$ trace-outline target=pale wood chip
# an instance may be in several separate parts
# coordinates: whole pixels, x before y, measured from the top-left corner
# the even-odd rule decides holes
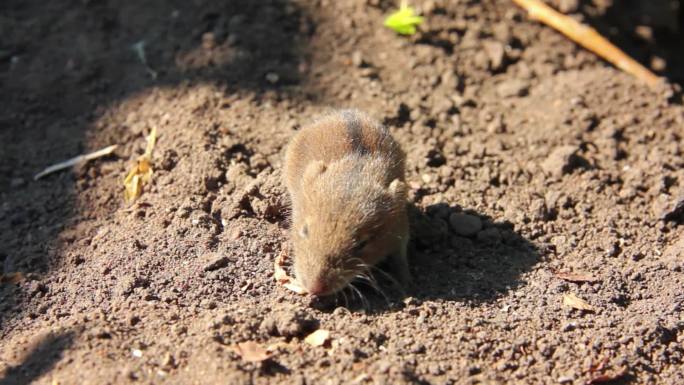
[[[308,335],[304,340],[308,344],[315,347],[321,346],[325,344],[330,338],[330,331],[323,329],[319,329]]]
[[[582,299],[578,297],[573,293],[568,293],[563,295],[563,305],[577,309],[582,310],[591,311],[595,311],[595,307],[592,306]]]

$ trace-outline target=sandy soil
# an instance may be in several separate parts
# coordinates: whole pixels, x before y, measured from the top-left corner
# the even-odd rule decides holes
[[[381,27],[383,18],[395,5],[390,1],[220,1],[4,0],[0,8],[0,283],[0,384],[211,384],[404,384],[587,384],[613,379],[614,384],[684,384],[684,255],[684,183],[682,82],[682,41],[675,12],[634,1],[554,1],[556,5],[592,24],[637,58],[671,80],[674,86],[650,90],[545,27],[532,22],[508,1],[416,1],[427,20],[419,34],[404,39]],[[283,148],[293,133],[323,111],[341,107],[361,108],[388,125],[408,154],[412,234],[411,259],[416,286],[405,294],[383,279],[383,295],[367,287],[362,295],[315,301],[274,284],[273,260],[287,245],[287,200],[279,180]],[[122,179],[145,145],[145,136],[153,126],[158,130],[153,182],[134,206],[123,203]],[[115,154],[37,181],[31,176],[49,164],[115,143],[120,145]],[[271,359],[248,363],[235,352],[234,344],[251,340],[271,349]],[[302,339],[316,329],[330,330],[330,339],[324,346],[310,347]],[[591,312],[562,305],[571,293],[590,304]],[[144,41],[147,69],[130,46]]]

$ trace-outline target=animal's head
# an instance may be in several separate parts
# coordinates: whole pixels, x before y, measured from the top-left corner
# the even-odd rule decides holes
[[[397,244],[401,235],[396,233],[396,219],[405,212],[406,184],[398,179],[391,179],[377,171],[388,169],[381,158],[372,158],[361,161],[350,156],[327,166],[321,162],[313,162],[304,170],[299,198],[293,207],[292,237],[294,249],[294,266],[297,279],[311,294],[322,295],[332,294],[344,288],[358,275],[363,273],[393,250],[387,250]]]

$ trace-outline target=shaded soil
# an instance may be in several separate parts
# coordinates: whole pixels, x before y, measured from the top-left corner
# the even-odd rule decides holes
[[[418,35],[404,39],[381,27],[383,17],[394,5],[388,1],[123,1],[95,0],[42,2],[9,0],[0,4],[0,274],[23,273],[23,280],[0,283],[0,384],[86,384],[179,383],[396,384],[546,383],[581,384],[617,376],[616,384],[683,384],[684,338],[684,249],[682,201],[684,194],[684,111],[677,85],[650,90],[547,28],[528,21],[523,12],[504,1],[418,1],[427,20]],[[384,294],[365,288],[362,299],[352,295],[316,301],[286,291],[272,280],[274,258],[287,246],[287,200],[279,180],[283,149],[292,134],[320,113],[339,106],[361,108],[388,125],[408,154],[412,233],[411,258],[415,287],[404,293],[380,276]],[[630,3],[556,1],[600,29],[635,56],[675,83],[681,82],[681,41],[676,19],[656,7],[652,16]],[[151,126],[158,130],[153,182],[134,206],[123,203],[122,179],[135,158],[142,153]],[[118,142],[116,154],[37,181],[31,176],[49,164]],[[275,347],[274,357],[264,363],[243,362],[231,347],[245,340]],[[302,338],[317,328],[330,329],[332,340],[323,347],[308,347]],[[563,296],[572,293],[590,303],[595,311],[579,311],[563,306]],[[598,281],[573,283],[558,277],[559,271],[594,275]],[[130,47],[143,41],[148,69]]]

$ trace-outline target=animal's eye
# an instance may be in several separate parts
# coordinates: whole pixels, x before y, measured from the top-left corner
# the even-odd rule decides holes
[[[369,239],[364,239],[360,241],[354,246],[354,252],[359,252],[363,250],[368,244]]]
[[[307,238],[308,236],[308,227],[309,226],[305,225],[300,229],[300,236],[303,238]]]

